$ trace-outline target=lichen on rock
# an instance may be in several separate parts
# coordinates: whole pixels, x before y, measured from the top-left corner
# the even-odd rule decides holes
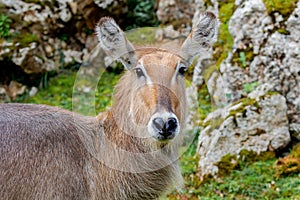
[[[279,94],[266,94],[265,96],[261,96],[258,100],[247,98],[210,113],[205,121],[205,128],[200,132],[198,147],[198,153],[200,156],[199,164],[200,178],[203,178],[210,174],[214,176],[218,175],[219,169],[216,163],[220,162],[225,155],[239,155],[242,150],[252,151],[259,155],[264,152],[279,150],[289,144],[290,141],[289,126],[287,115],[287,108],[285,98]]]

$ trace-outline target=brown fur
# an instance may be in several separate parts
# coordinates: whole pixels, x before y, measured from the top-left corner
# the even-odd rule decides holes
[[[138,85],[134,71],[128,71],[122,78],[116,88],[117,91],[114,98],[114,105],[108,113],[103,113],[96,118],[82,116],[59,108],[41,105],[19,104],[0,104],[0,194],[3,199],[155,199],[175,185],[180,183],[181,179],[179,167],[177,161],[177,149],[180,142],[180,137],[175,138],[171,143],[162,145],[153,139],[136,137],[141,134],[147,136],[145,126],[137,127],[135,121],[131,121],[129,113],[132,96],[137,99],[134,92]],[[137,105],[134,110],[136,121],[143,126],[149,119],[151,113],[147,113],[144,108]],[[153,92],[154,97],[149,99],[147,106],[154,112],[158,96]],[[148,89],[146,86],[141,95],[146,95]],[[129,152],[129,158],[126,153],[120,152],[120,148]],[[132,157],[131,153],[143,153]],[[178,94],[181,98],[185,98],[185,94]]]
[[[111,110],[100,114],[96,117],[88,117],[58,108],[43,105],[21,104],[0,104],[0,199],[7,199],[113,199],[156,199],[171,188],[180,185],[182,179],[177,160],[177,152],[182,139],[182,134],[180,133],[170,141],[160,141],[150,137],[147,124],[153,123],[152,118],[168,113],[176,114],[181,132],[184,127],[186,112],[186,103],[183,77],[176,72],[179,61],[183,61],[181,57],[155,48],[149,48],[134,51],[134,48],[126,38],[123,32],[111,18],[102,18],[95,29],[101,46],[106,52],[123,63],[127,71],[117,85]],[[211,13],[204,13],[200,18],[198,25],[193,28],[193,32],[184,43],[180,53],[188,61],[198,54],[198,50],[212,44],[217,34],[217,18]],[[138,78],[134,69],[138,63],[142,63],[144,69],[147,73],[148,79]]]

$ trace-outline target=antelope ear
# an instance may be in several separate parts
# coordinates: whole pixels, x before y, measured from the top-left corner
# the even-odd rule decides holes
[[[211,12],[205,12],[200,15],[200,17],[198,21],[183,44],[181,48],[181,56],[185,59],[190,63],[192,62],[194,57],[200,53],[201,53],[201,50],[204,50],[209,48],[216,42],[218,33],[219,22],[216,16]]]
[[[115,59],[121,61],[125,68],[129,70],[132,69],[136,61],[136,56],[134,50],[135,50],[132,44],[126,38],[124,33],[112,18],[108,17],[104,17],[99,20],[99,21],[95,29],[100,45],[107,54],[111,56]]]

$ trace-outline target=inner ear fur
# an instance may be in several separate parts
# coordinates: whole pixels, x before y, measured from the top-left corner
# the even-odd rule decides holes
[[[218,30],[219,26],[219,22],[216,16],[211,12],[205,12],[200,15],[200,16],[197,23],[193,26],[192,30],[187,38],[184,42],[182,46],[180,51],[181,55],[188,63],[192,62],[195,56],[196,56],[205,50],[209,49],[217,40]]]
[[[133,67],[136,61],[135,49],[133,45],[128,41],[125,35],[125,34],[112,18],[108,17],[104,17],[99,20],[99,21],[96,26],[95,31],[99,41],[100,45],[104,51],[115,59],[121,61],[125,68],[129,70],[131,70]]]

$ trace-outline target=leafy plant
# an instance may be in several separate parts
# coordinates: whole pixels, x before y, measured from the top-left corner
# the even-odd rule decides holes
[[[253,82],[244,84],[243,87],[243,91],[247,93],[249,93],[255,90],[256,88],[256,87],[260,84],[256,81]]]
[[[0,37],[2,38],[6,38],[10,36],[10,31],[9,33],[10,27],[10,23],[13,21],[9,18],[7,18],[9,17],[3,14],[0,17]]]
[[[239,59],[242,64],[243,67],[246,67],[246,63],[247,65],[246,60],[246,56],[244,52],[240,52],[239,55]]]
[[[131,26],[126,27],[126,31],[133,28],[149,26],[157,26],[158,22],[155,11],[155,0],[145,0],[147,1],[139,0],[128,0],[128,16],[127,20],[130,21]]]

